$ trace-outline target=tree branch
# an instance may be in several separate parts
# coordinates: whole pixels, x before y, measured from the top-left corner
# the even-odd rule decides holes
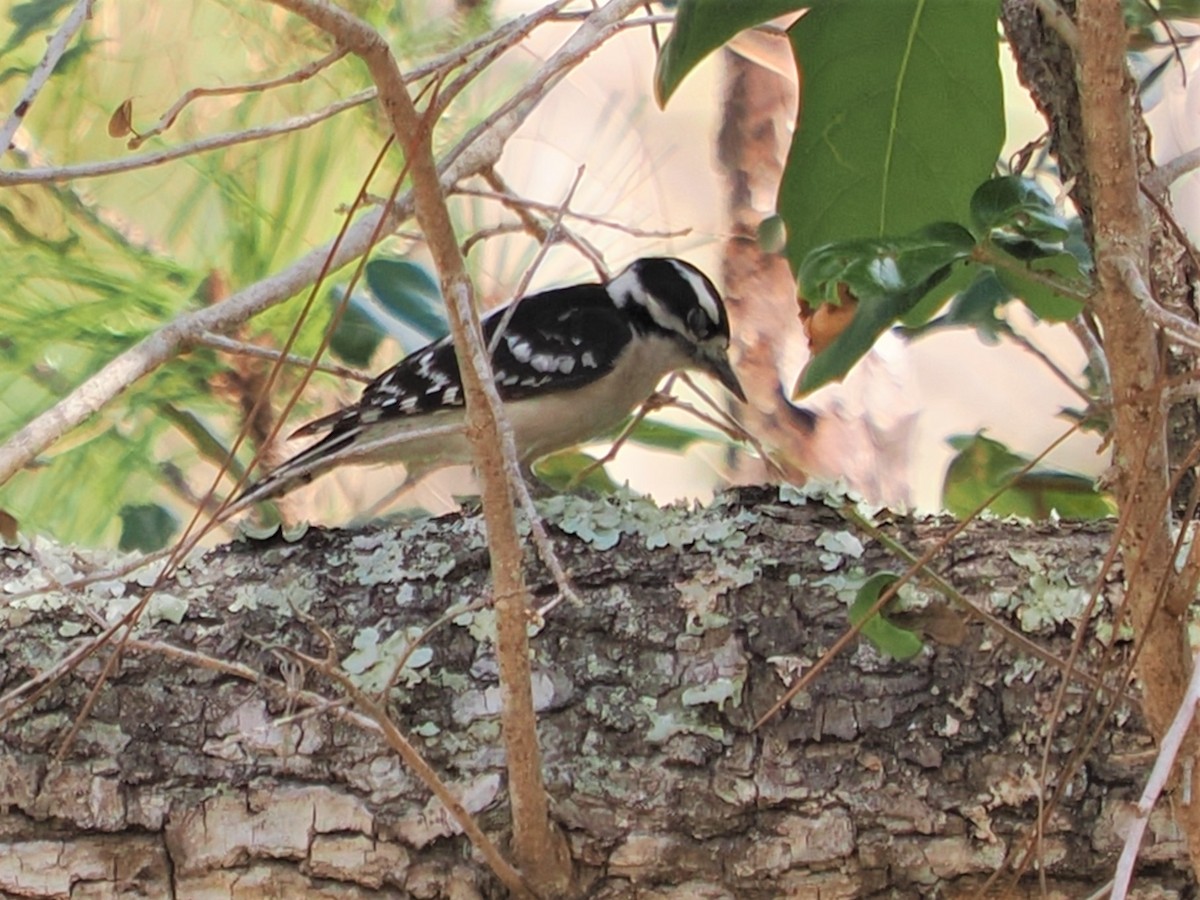
[[[61,26],[47,42],[46,52],[33,71],[10,116],[0,127],[0,156],[6,153],[20,125],[66,51],[70,42],[91,15],[93,0],[77,0],[73,9]]]
[[[169,360],[189,344],[195,334],[226,331],[285,300],[315,280],[331,250],[330,242],[301,257],[285,270],[233,294],[220,304],[177,318],[121,354],[43,414],[35,418],[0,447],[0,485],[72,429],[120,395],[127,387]],[[612,34],[619,24],[607,7],[592,27],[581,27],[510,99],[476,126],[447,152],[439,167],[445,189],[497,163],[507,141],[554,84]],[[330,270],[351,262],[366,251],[381,212],[373,211],[349,227]],[[0,173],[0,185],[37,180],[63,180],[75,168],[46,169],[39,178],[24,179],[26,173]],[[412,196],[406,193],[388,213],[387,229],[393,230],[412,214]],[[344,102],[363,103],[375,94],[370,90]]]

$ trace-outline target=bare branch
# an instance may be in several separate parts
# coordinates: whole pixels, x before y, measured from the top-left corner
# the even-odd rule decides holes
[[[642,229],[599,216],[568,209],[564,211],[564,217],[618,231],[633,237],[653,239],[666,239],[684,237],[691,233],[691,229],[663,230]],[[557,205],[522,197],[506,190],[494,190],[488,191],[466,187],[456,187],[455,194],[496,200],[510,207],[523,207],[545,213],[554,214]]]
[[[1172,772],[1180,750],[1191,726],[1197,704],[1200,700],[1200,654],[1193,657],[1191,678],[1175,717],[1160,743],[1160,750],[1145,788],[1136,808],[1114,876],[1111,894],[1112,900],[1122,900],[1126,898],[1140,846],[1152,811]]]
[[[184,108],[193,101],[202,97],[215,96],[225,96],[264,91],[284,85],[300,83],[314,76],[346,55],[346,49],[337,48],[323,57],[280,77],[245,84],[224,86],[213,88],[194,88],[188,91],[168,109],[150,129],[139,134],[128,143],[129,149],[136,149],[149,138],[157,135],[170,128]]]
[[[271,348],[261,347],[209,332],[199,335],[192,343],[229,353],[275,361],[282,358],[285,363],[302,367],[307,367],[312,363],[311,359],[292,354],[282,354]],[[368,383],[372,380],[371,376],[351,368],[330,363],[318,362],[315,366],[316,370],[347,380]]]
[[[58,403],[25,426],[0,447],[0,485],[74,427],[121,394],[129,386],[173,357],[180,349],[205,332],[224,332],[290,297],[315,279],[332,247],[328,243],[311,251],[281,272],[236,293],[222,303],[178,318],[121,354]],[[610,14],[594,27],[579,29],[508,102],[477,125],[450,150],[439,166],[443,188],[447,190],[472,174],[480,173],[497,162],[507,141],[549,89],[616,30]],[[364,253],[382,213],[377,210],[367,214],[348,229],[330,269],[342,266]],[[412,196],[407,193],[388,214],[386,229],[393,230],[412,214]],[[0,174],[0,185],[22,182],[22,173]],[[360,93],[345,103],[363,103],[375,96],[374,90]],[[70,169],[49,170],[48,180],[60,180]]]
[[[1178,156],[1162,165],[1146,176],[1144,182],[1147,189],[1151,194],[1160,197],[1165,195],[1169,188],[1177,181],[1200,167],[1200,148],[1196,148]]]
[[[369,89],[357,93],[315,112],[290,118],[270,125],[215,135],[175,147],[124,158],[66,166],[48,166],[9,171],[0,171],[0,187],[75,180],[105,176],[164,164],[181,158],[222,148],[261,140],[305,129],[375,98],[375,89]]]

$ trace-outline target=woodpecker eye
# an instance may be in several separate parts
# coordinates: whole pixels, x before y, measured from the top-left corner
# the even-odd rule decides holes
[[[706,313],[700,307],[694,307],[687,313],[687,324],[690,331],[698,337],[704,337],[711,331],[712,323]]]

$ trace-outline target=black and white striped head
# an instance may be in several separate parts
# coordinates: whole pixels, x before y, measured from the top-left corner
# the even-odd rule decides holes
[[[671,338],[682,344],[701,369],[713,375],[732,393],[744,402],[745,396],[728,360],[730,333],[728,317],[721,297],[711,280],[697,268],[680,259],[665,257],[649,257],[636,260],[607,283],[607,290],[615,305],[627,313],[635,329],[644,334]]]

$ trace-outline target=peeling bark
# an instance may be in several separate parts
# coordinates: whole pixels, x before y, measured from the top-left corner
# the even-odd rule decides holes
[[[1058,672],[1013,651],[980,622],[967,623],[956,646],[932,643],[913,662],[892,662],[865,644],[842,656],[787,712],[756,733],[749,726],[846,627],[846,598],[859,574],[898,566],[872,543],[860,555],[841,518],[817,501],[796,506],[761,488],[698,511],[557,499],[558,545],[585,602],[553,609],[532,641],[535,699],[553,818],[569,837],[579,897],[974,896],[1036,818],[1037,772]],[[339,659],[365,688],[386,675],[408,629],[422,630],[454,604],[480,598],[489,578],[483,526],[478,516],[357,531],[310,531],[301,540],[230,544],[184,570],[166,588],[61,764],[51,758],[103,663],[103,651],[7,721],[0,739],[0,891],[25,896],[287,896],[500,897],[504,893],[423,786],[389,753],[375,729],[337,703],[337,693],[317,670],[297,666],[283,647],[325,657],[324,628]],[[394,719],[502,848],[510,835],[490,612],[481,609],[437,631],[388,697]],[[1074,628],[1054,603],[1079,601],[1111,539],[1107,526],[1022,526],[988,522],[973,524],[940,567],[967,596],[1024,624],[1048,650],[1064,658]],[[1045,835],[1050,896],[1082,897],[1107,880],[1153,748],[1137,713],[1127,709],[1101,727],[1103,736]],[[9,599],[0,610],[0,687],[7,693],[98,631],[82,607],[114,609],[137,585],[109,579],[73,596],[54,588],[13,601],[19,591],[70,577],[77,558],[64,549],[42,548],[40,562],[16,550],[0,554]],[[1146,896],[1191,896],[1181,839],[1160,811],[1138,877]],[[1085,734],[1083,686],[1073,692],[1050,749],[1051,779]],[[947,523],[902,521],[887,530],[918,552],[947,531]],[[532,563],[526,574],[535,595],[549,600],[553,583]],[[1119,600],[1116,581],[1106,586],[1105,606]]]

